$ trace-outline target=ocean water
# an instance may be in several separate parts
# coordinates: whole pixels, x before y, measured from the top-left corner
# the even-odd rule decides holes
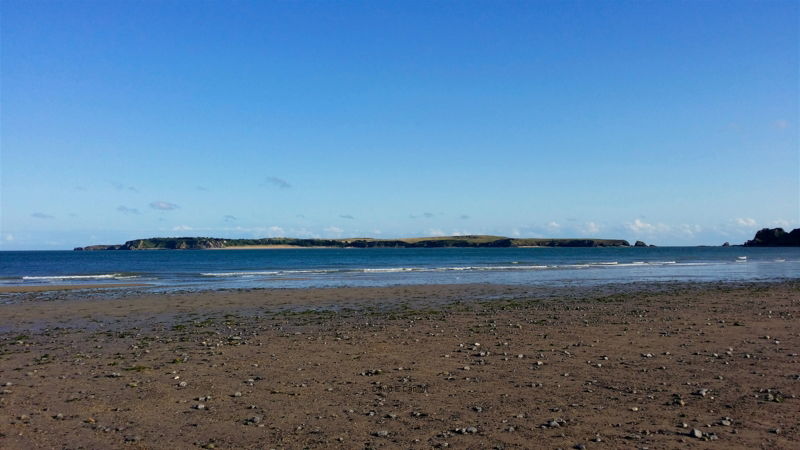
[[[156,290],[334,287],[339,286],[375,286],[415,284],[484,283],[538,285],[592,285],[610,283],[669,281],[760,281],[800,278],[800,248],[690,247],[658,247],[654,248],[485,248],[393,249],[304,249],[214,250],[102,251],[89,252],[55,251],[0,252],[0,286],[126,283],[144,283]]]

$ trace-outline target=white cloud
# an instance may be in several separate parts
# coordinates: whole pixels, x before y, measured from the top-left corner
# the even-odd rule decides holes
[[[278,226],[271,226],[267,229],[267,233],[268,237],[285,237],[285,233],[284,229]]]
[[[781,120],[777,120],[774,122],[774,126],[779,129],[784,129],[788,128],[789,124],[789,122],[788,121],[784,119],[779,119]]]
[[[154,209],[161,210],[174,210],[179,208],[179,206],[175,204],[169,202],[161,201],[154,201],[149,204],[150,207]]]
[[[428,232],[429,236],[437,237],[441,236],[445,236],[445,233],[440,229],[429,229]]]
[[[15,238],[14,238],[13,234],[9,233],[8,233],[4,235],[4,240],[10,242],[14,241]]]
[[[177,225],[172,228],[172,231],[189,231],[193,230],[193,228],[189,226],[185,225]]]
[[[600,232],[600,227],[595,222],[591,221],[586,223],[585,223],[583,228],[582,229],[583,232],[587,234],[595,234]]]
[[[749,227],[753,227],[757,225],[757,223],[754,219],[750,218],[738,218],[734,221],[740,226]]]
[[[644,234],[663,233],[671,231],[671,227],[667,225],[662,223],[652,224],[641,220],[641,219],[636,218],[633,223],[629,223],[625,224],[625,228],[637,234]]]
[[[546,224],[546,228],[550,231],[552,232],[556,232],[560,230],[562,226],[558,223],[554,221],[551,221]]]
[[[341,235],[344,231],[344,230],[338,227],[334,226],[326,227],[323,231],[328,235],[333,235],[337,237],[341,236]]]
[[[695,225],[689,224],[682,224],[677,227],[678,232],[685,235],[689,237],[693,237],[696,233],[700,233],[703,229],[702,226],[694,224]]]
[[[773,225],[779,227],[786,228],[791,226],[791,223],[787,220],[783,219],[779,219],[774,221],[773,220]]]

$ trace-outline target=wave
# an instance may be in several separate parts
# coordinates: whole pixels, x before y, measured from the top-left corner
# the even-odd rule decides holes
[[[43,276],[24,276],[20,278],[24,281],[46,281],[69,280],[90,280],[113,279],[124,279],[139,278],[139,275],[134,275],[119,273],[113,273],[111,274],[98,274],[76,275],[65,275]]]
[[[416,272],[449,272],[478,271],[522,271],[545,270],[572,269],[615,267],[650,266],[658,266],[671,264],[684,265],[675,261],[654,261],[650,262],[638,261],[630,263],[621,263],[617,261],[606,261],[574,264],[538,265],[524,264],[517,262],[512,262],[508,265],[464,266],[424,267],[345,268],[313,269],[258,270],[250,271],[216,272],[206,272],[198,274],[203,277],[233,278],[281,276],[289,276],[301,274],[317,274],[321,275],[330,274],[382,274]],[[685,263],[685,265],[702,264],[707,263]]]

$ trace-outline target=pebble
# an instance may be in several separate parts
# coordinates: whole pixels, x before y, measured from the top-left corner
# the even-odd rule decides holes
[[[380,437],[387,437],[389,434],[390,433],[386,430],[380,430],[373,432],[373,436]]]

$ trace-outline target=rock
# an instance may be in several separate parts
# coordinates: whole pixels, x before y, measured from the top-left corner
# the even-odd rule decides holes
[[[647,247],[647,244],[644,242],[640,240],[637,240],[634,245],[634,247]]]
[[[694,392],[694,395],[705,397],[708,395],[709,390],[704,388],[702,389],[697,390],[699,391]]]
[[[726,243],[725,241],[722,245],[722,247],[729,247],[730,245],[730,243],[726,241]]]
[[[690,436],[695,438],[700,439],[703,437],[703,433],[699,430],[695,428],[694,430],[693,428],[689,434]]]
[[[387,437],[389,434],[390,433],[386,430],[380,430],[373,432],[372,435],[378,437]]]
[[[800,228],[795,229],[788,233],[781,228],[775,228],[771,229],[767,228],[763,228],[757,232],[754,238],[744,243],[744,246],[800,246]]]

